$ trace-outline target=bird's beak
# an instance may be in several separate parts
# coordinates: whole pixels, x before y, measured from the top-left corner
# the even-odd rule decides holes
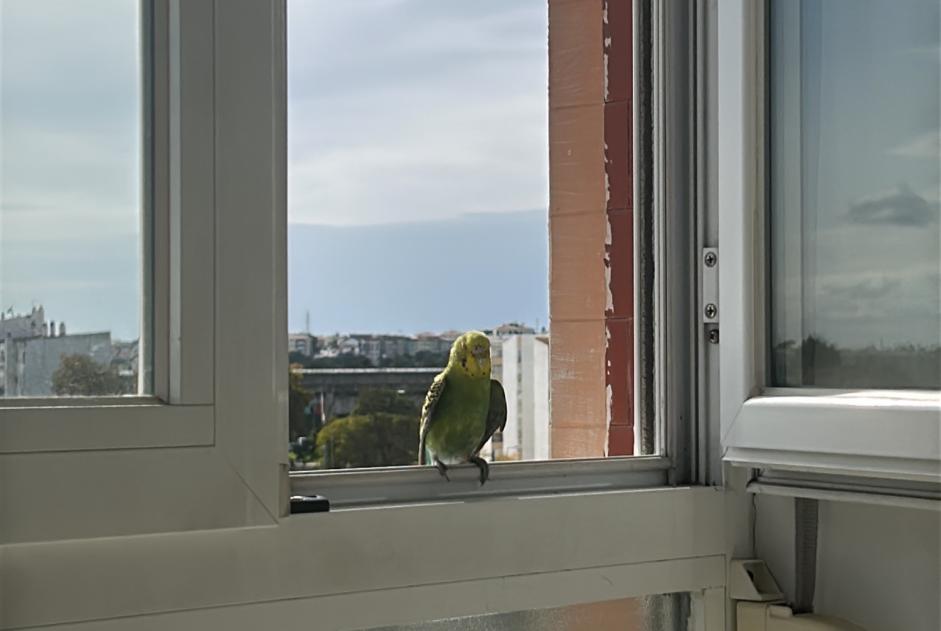
[[[479,349],[471,352],[479,364],[486,360],[489,354],[486,349]]]

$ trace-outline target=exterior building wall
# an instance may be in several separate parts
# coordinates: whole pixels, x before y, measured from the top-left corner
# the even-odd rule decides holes
[[[0,316],[0,339],[6,339],[11,336],[14,339],[39,336],[44,335],[43,327],[45,323],[44,308],[41,306],[37,307],[33,307],[30,313],[21,315],[8,312],[3,312]]]
[[[519,345],[517,380],[519,385],[519,395],[518,400],[520,423],[520,440],[523,460],[530,460],[534,458],[535,441],[534,436],[536,430],[535,405],[534,376],[535,368],[534,363],[534,335],[521,335],[517,336]]]
[[[536,336],[533,346],[533,415],[534,420],[533,429],[533,459],[540,460],[551,459],[550,397],[549,378],[549,336]]]
[[[4,396],[49,396],[55,394],[52,387],[52,380],[63,356],[76,354],[89,356],[103,366],[109,366],[113,354],[110,333],[104,332],[50,337],[38,337],[15,340],[9,337],[2,346],[6,361],[4,367]]]
[[[520,388],[521,381],[519,356],[520,350],[519,336],[504,338],[502,345],[502,376],[500,380],[504,388],[507,404],[507,421],[502,433],[503,441],[502,448],[504,457],[511,459],[522,459],[521,429]]]
[[[597,2],[549,0],[549,197],[552,441],[553,457],[597,457],[632,454],[633,262],[632,65],[632,3],[628,0],[604,0]]]

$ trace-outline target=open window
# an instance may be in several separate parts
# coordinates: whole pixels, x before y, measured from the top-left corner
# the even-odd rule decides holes
[[[271,103],[223,97],[251,79],[244,67],[227,78],[217,55],[226,57],[231,27],[210,3],[114,0],[80,5],[50,1],[2,4],[3,167],[0,294],[17,304],[3,320],[5,396],[0,399],[0,463],[3,492],[0,525],[4,543],[11,543],[268,523],[279,510],[279,451],[260,452],[258,417],[276,410],[277,394],[238,396],[237,382],[262,383],[269,372],[259,363],[221,372],[221,365],[236,365],[233,340],[249,327],[259,331],[277,315],[258,300],[271,284],[258,282],[254,291],[232,291],[253,273],[273,275],[276,232],[271,224],[273,181],[254,180],[250,193],[232,191],[239,169],[258,169],[251,161],[274,162],[256,133],[251,155],[233,150],[249,132],[248,120],[272,119]],[[269,210],[267,234],[251,222],[266,225],[261,212],[247,213],[233,199]],[[272,346],[259,332],[259,340],[238,343],[258,356]],[[244,255],[249,243],[264,243],[256,258]],[[242,497],[244,506],[229,505],[221,496]],[[270,63],[256,76],[273,76]],[[21,305],[34,298],[37,308]]]
[[[212,303],[213,263],[204,250],[213,234],[210,134],[212,118],[203,106],[212,96],[206,81],[213,60],[182,34],[179,23],[205,21],[209,16],[189,8],[171,14],[166,1],[106,2],[65,10],[56,2],[12,2],[3,6],[3,172],[0,293],[5,310],[0,321],[0,453],[15,453],[211,444],[213,431]],[[63,41],[63,48],[49,49],[52,41]]]
[[[166,80],[166,101],[154,87],[154,160],[153,199],[165,198],[166,219],[154,229],[154,250],[166,252],[166,266],[154,266],[155,296],[167,295],[165,333],[168,389],[143,403],[89,401],[83,406],[39,406],[55,425],[55,444],[0,454],[0,534],[2,541],[3,626],[122,624],[138,615],[144,624],[260,628],[275,619],[287,626],[366,628],[444,618],[551,609],[645,597],[667,603],[677,615],[660,626],[724,628],[727,539],[725,494],[693,484],[716,480],[704,446],[712,444],[703,408],[702,359],[716,354],[698,315],[696,294],[704,154],[699,122],[705,115],[700,74],[711,35],[710,15],[684,3],[551,1],[549,54],[550,282],[573,300],[550,303],[551,430],[550,445],[564,447],[554,459],[495,463],[492,479],[481,490],[472,471],[458,470],[448,484],[432,468],[408,467],[289,472],[289,352],[310,353],[311,337],[289,338],[286,323],[302,321],[304,308],[288,317],[289,182],[292,6],[277,0],[154,1],[154,14],[166,22],[166,38],[156,38],[155,86]],[[190,403],[209,413],[202,442],[176,444],[161,437],[144,443],[133,428],[149,413]],[[326,494],[333,508],[322,514],[289,514],[290,495]],[[28,432],[4,423],[0,443],[41,437],[42,424]],[[136,440],[107,446],[109,410],[121,408],[113,423]],[[512,42],[513,24],[496,21],[501,40]],[[414,3],[369,2],[375,12]],[[93,559],[95,576],[76,582],[88,560]],[[347,3],[318,3],[321,9],[344,12]],[[490,29],[493,20],[456,24]],[[335,49],[350,49],[353,36],[337,41]],[[455,323],[462,327],[494,326],[498,322]],[[419,48],[429,43],[419,38],[404,43]],[[450,10],[430,1],[427,11]]]
[[[941,408],[939,280],[941,238],[938,226],[939,173],[938,8],[935,2],[908,2],[899,13],[881,5],[834,2],[773,2],[725,8],[719,68],[721,159],[730,169],[720,181],[719,213],[722,236],[720,282],[723,447],[727,461],[759,470],[752,489],[773,492],[825,492],[834,489],[937,500],[941,457]]]
[[[691,207],[697,166],[686,149],[692,145],[693,10],[640,6],[636,24],[630,3],[610,3],[601,18],[570,1],[550,5],[548,47],[546,6],[538,3],[444,5],[432,2],[339,5],[315,0],[293,0],[287,4],[289,295],[292,489],[299,495],[324,495],[336,505],[571,489],[646,487],[692,479],[694,382],[697,362],[692,257],[698,235]],[[503,384],[508,404],[507,426],[480,450],[494,465],[486,487],[478,489],[476,469],[457,470],[449,484],[431,468],[414,468],[421,406],[433,378],[447,364],[450,345],[460,332],[481,329],[491,338],[492,376]],[[369,34],[354,51],[337,44],[361,30]]]

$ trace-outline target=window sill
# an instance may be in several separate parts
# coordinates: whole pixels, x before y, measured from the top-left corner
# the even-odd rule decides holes
[[[79,403],[75,400],[60,401],[55,404],[35,407],[0,407],[0,454],[201,446],[211,446],[214,442],[214,417],[212,405],[166,405],[145,397],[127,402],[116,399],[100,404]]]
[[[553,606],[562,590],[581,597],[605,599],[639,593],[687,591],[724,586],[726,508],[722,492],[714,488],[680,488],[564,494],[519,500],[500,499],[352,510],[287,517],[276,527],[218,529],[177,533],[61,541],[8,546],[0,572],[0,584],[8,585],[4,623],[15,628],[86,621],[88,628],[98,628],[91,621],[161,612],[218,609],[238,604],[265,603],[273,607],[305,602],[327,606],[338,628],[370,627],[389,619],[390,600],[362,600],[351,595],[382,591],[402,599],[411,593],[407,623],[454,612],[457,601],[474,605],[460,613]],[[324,612],[307,605],[293,616],[273,613],[301,624],[322,618]],[[75,581],[88,570],[89,559],[94,559],[95,580]],[[377,616],[361,616],[363,602],[375,602]],[[226,629],[259,628],[259,624],[243,624],[236,616]],[[181,576],[198,589],[179,589]],[[456,586],[443,592],[425,592],[442,586]],[[475,581],[487,589],[473,589]]]
[[[558,493],[663,487],[667,482],[667,471],[671,465],[669,458],[636,456],[619,458],[510,462],[491,463],[489,480],[482,488],[478,481],[478,469],[473,465],[453,467],[449,472],[450,482],[443,479],[433,467],[411,466],[348,470],[332,470],[313,472],[296,471],[291,473],[291,492],[295,495],[321,495],[328,498],[333,508],[354,507],[459,500],[476,498],[554,494]]]
[[[782,390],[769,390],[761,396],[746,400],[723,440],[724,460],[737,466],[791,470],[864,477],[938,483],[941,479],[941,394],[930,392],[868,391],[857,392],[796,390],[793,396]]]

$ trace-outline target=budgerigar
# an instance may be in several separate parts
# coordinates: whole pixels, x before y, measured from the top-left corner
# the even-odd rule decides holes
[[[490,343],[485,334],[471,330],[457,338],[451,348],[447,367],[436,376],[426,396],[421,415],[419,450],[419,464],[435,464],[441,475],[448,479],[448,465],[469,462],[480,468],[480,484],[484,484],[489,476],[489,465],[478,454],[496,430],[505,428],[507,416],[506,400],[503,388],[498,381],[491,379]]]

